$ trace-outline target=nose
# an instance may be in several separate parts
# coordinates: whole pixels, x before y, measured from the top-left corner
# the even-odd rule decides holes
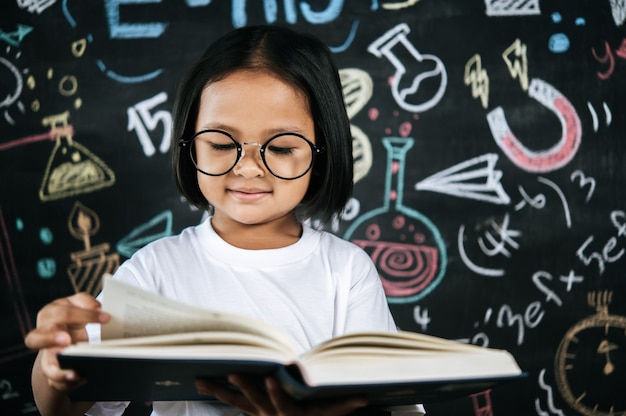
[[[246,177],[260,177],[265,175],[265,167],[260,152],[262,146],[260,143],[252,142],[244,142],[242,145],[242,153],[234,169],[234,173]],[[258,153],[253,150],[249,153],[246,152],[246,146],[254,146],[258,147]]]

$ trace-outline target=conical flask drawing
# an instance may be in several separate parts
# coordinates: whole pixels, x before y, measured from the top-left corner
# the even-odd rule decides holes
[[[441,281],[446,272],[447,258],[446,247],[438,229],[429,219],[419,212],[403,205],[404,177],[407,151],[414,145],[413,138],[393,137],[383,137],[382,142],[387,151],[387,164],[385,180],[384,201],[383,205],[358,217],[345,233],[344,238],[357,244],[369,254],[377,268],[389,303],[409,303],[421,299],[430,293]]]
[[[40,201],[49,201],[89,192],[115,184],[115,176],[113,172],[104,162],[75,140],[68,126],[69,111],[60,114],[47,117],[43,119],[43,125],[50,125],[55,134],[55,145],[47,164],[44,176],[39,192]]]

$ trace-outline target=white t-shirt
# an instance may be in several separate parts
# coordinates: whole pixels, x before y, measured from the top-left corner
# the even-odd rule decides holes
[[[324,341],[342,334],[363,330],[396,331],[376,269],[368,255],[355,245],[329,233],[304,226],[302,237],[294,244],[283,248],[266,250],[246,250],[232,246],[219,237],[212,227],[210,219],[197,226],[186,228],[179,235],[160,239],[139,250],[117,270],[115,277],[170,298],[190,304],[249,316],[273,324],[290,336],[300,353]],[[226,406],[200,401],[183,402],[153,402],[153,415],[219,416],[238,415],[238,411]],[[99,402],[94,405],[87,414],[93,416],[121,415],[127,403]],[[91,340],[99,339],[99,326],[89,327]],[[411,407],[413,415],[419,415],[424,409]]]

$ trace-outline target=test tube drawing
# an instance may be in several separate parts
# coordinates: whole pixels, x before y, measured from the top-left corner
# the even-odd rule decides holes
[[[447,87],[447,72],[443,63],[437,56],[430,54],[421,54],[406,36],[411,31],[407,24],[401,23],[389,30],[374,42],[369,45],[368,51],[377,57],[386,57],[393,65],[395,69],[391,84],[392,94],[397,104],[405,110],[418,113],[427,111],[437,105],[443,96]],[[423,70],[426,64],[428,69]],[[430,84],[434,82],[434,87]]]

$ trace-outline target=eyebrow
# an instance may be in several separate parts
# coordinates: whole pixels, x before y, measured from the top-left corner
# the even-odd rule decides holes
[[[276,135],[282,133],[297,133],[303,135],[310,139],[314,138],[309,136],[303,129],[297,126],[293,125],[285,125],[287,126],[268,129],[261,132],[263,134],[263,138],[268,138]],[[196,131],[209,130],[221,130],[226,132],[232,135],[237,138],[240,138],[242,136],[242,132],[235,127],[225,124],[218,122],[210,122],[200,126],[200,128]]]

